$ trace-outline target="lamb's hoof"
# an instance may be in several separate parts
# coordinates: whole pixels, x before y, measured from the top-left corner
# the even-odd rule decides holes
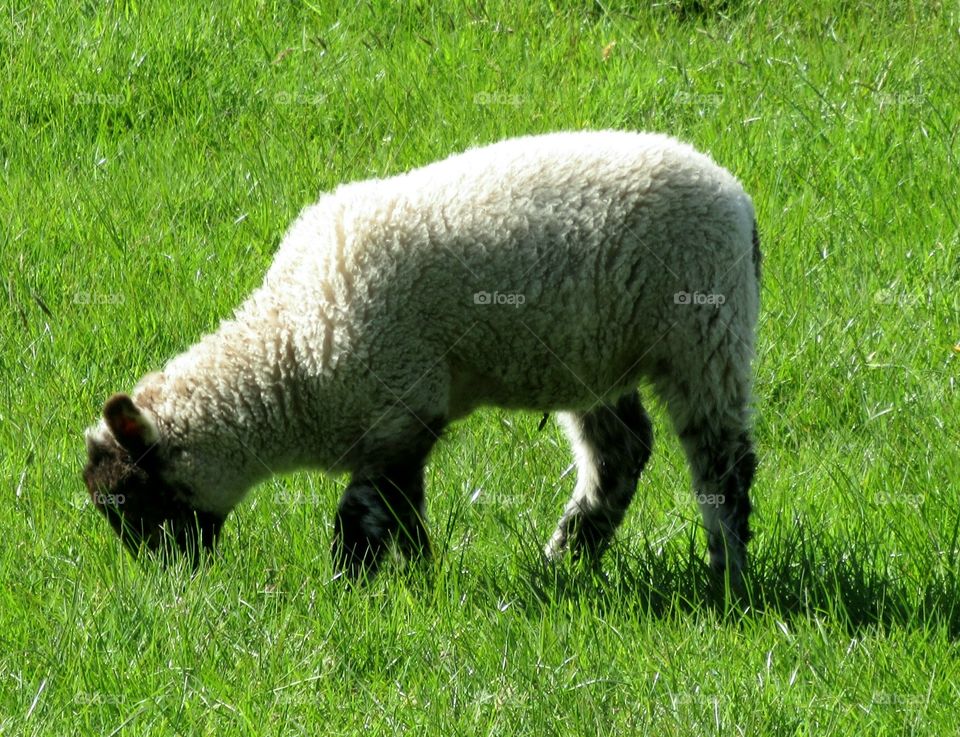
[[[743,566],[739,565],[727,566],[724,562],[717,563],[712,560],[709,567],[710,573],[710,590],[716,599],[725,603],[727,608],[743,611],[749,604],[749,598],[745,578],[746,574]]]
[[[565,541],[559,544],[552,541],[543,547],[542,554],[542,559],[545,564],[549,566],[556,566],[562,559],[566,557],[569,551],[566,546]]]
[[[372,578],[378,569],[380,556],[379,551],[366,540],[350,544],[345,544],[338,538],[333,541],[331,553],[333,561],[334,578],[354,582],[358,582]]]

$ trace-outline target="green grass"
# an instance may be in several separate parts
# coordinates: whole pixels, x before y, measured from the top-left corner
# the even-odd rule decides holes
[[[428,3],[236,2],[186,9],[172,3],[13,3],[0,10],[0,656],[0,735],[690,734],[832,735],[955,734],[960,670],[960,481],[958,160],[960,12],[955,4],[904,0],[774,3],[677,0],[638,10],[642,3]],[[229,520],[220,558],[196,576],[131,560],[87,500],[79,476],[84,459],[82,434],[111,392],[126,389],[217,324],[260,279],[286,226],[299,209],[339,182],[398,172],[472,145],[532,131],[603,127],[663,130],[689,140],[739,175],[756,200],[764,245],[765,271],[756,400],[759,451],[751,609],[735,614],[713,596],[702,563],[704,543],[678,444],[655,406],[658,447],[621,534],[598,572],[540,569],[537,557],[572,487],[567,448],[553,422],[537,433],[538,416],[486,411],[456,426],[432,458],[427,477],[438,562],[431,577],[393,566],[367,588],[348,591],[331,579],[328,551],[332,512],[344,480],[300,474],[264,483]]]

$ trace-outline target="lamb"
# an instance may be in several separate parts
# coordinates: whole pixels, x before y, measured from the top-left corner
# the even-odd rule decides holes
[[[760,253],[753,204],[733,175],[687,145],[660,134],[600,130],[521,137],[474,149],[401,175],[343,185],[304,210],[286,234],[262,285],[212,334],[140,381],[131,395],[116,394],[107,401],[99,424],[87,430],[85,482],[95,504],[131,550],[185,551],[192,559],[214,545],[225,519],[253,485],[272,474],[307,467],[351,475],[335,516],[332,551],[335,570],[353,579],[374,573],[391,543],[414,560],[431,554],[425,524],[424,465],[445,426],[482,406],[557,412],[573,449],[578,476],[572,496],[546,549],[547,556],[600,556],[621,523],[652,449],[652,427],[636,387],[648,381],[665,405],[688,460],[706,531],[711,568],[738,583],[745,567],[751,505],[748,494],[756,464],[750,433],[752,369],[759,300]]]

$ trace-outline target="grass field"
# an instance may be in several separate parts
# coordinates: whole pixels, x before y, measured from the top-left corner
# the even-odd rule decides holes
[[[773,3],[676,0],[638,11],[639,2],[437,3],[230,2],[184,8],[175,3],[13,3],[0,10],[0,692],[0,735],[678,734],[825,735],[956,734],[960,689],[960,480],[958,160],[960,114],[960,10],[955,3],[900,0]],[[732,612],[710,594],[702,534],[681,452],[661,409],[652,403],[658,445],[629,516],[601,571],[542,571],[537,558],[573,485],[566,444],[554,422],[538,433],[539,416],[485,410],[453,428],[428,468],[431,523],[439,559],[431,578],[395,566],[360,591],[332,582],[328,553],[332,514],[345,479],[302,474],[266,482],[227,522],[220,558],[196,575],[130,559],[89,502],[79,476],[84,460],[82,433],[112,391],[124,390],[211,329],[258,283],[286,226],[300,208],[340,182],[394,173],[472,145],[522,133],[604,127],[662,130],[688,140],[737,174],[755,198],[764,246],[765,266],[756,389],[758,449],[750,607]]]

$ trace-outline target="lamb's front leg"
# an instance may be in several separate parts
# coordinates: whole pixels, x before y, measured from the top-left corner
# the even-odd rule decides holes
[[[439,432],[438,428],[412,452],[391,464],[381,472],[353,479],[342,496],[335,519],[332,552],[335,572],[351,578],[357,578],[375,573],[391,541],[395,540],[406,557],[414,559],[427,559],[431,554],[429,539],[424,525],[425,513],[424,466],[429,449]]]

